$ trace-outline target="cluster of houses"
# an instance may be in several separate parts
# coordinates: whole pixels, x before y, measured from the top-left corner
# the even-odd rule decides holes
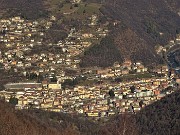
[[[132,63],[132,61],[130,60],[126,60],[121,64],[120,64],[117,62],[115,62],[113,66],[110,71],[110,72],[113,76],[117,76],[126,75],[132,73],[144,73],[148,72],[148,69],[140,62]],[[106,76],[106,75],[107,74],[103,75]]]
[[[157,54],[161,54],[163,52],[167,52],[168,50],[176,45],[180,45],[180,34],[177,34],[175,39],[174,40],[170,40],[168,44],[167,45],[163,47],[164,46],[158,46],[156,49]]]
[[[91,45],[93,41],[103,37],[107,35],[108,31],[107,29],[99,28],[93,33],[88,32],[82,34],[81,30],[76,30],[75,28],[71,28],[69,32],[68,36],[65,40],[61,40],[57,43],[50,43],[44,42],[45,36],[46,36],[44,31],[48,30],[56,19],[53,15],[49,20],[45,21],[46,20],[40,21],[33,21],[25,20],[19,17],[15,17],[7,19],[0,20],[0,30],[1,32],[0,37],[0,41],[4,47],[8,48],[8,49],[0,52],[0,63],[4,64],[4,69],[8,71],[8,70],[12,70],[14,72],[19,72],[22,74],[26,74],[27,72],[31,72],[38,74],[46,72],[47,73],[57,71],[60,67],[63,71],[65,68],[76,69],[79,67],[80,59],[78,56],[87,48]],[[40,47],[43,49],[47,47],[52,48],[52,51],[44,51],[36,52],[36,48]],[[42,27],[45,28],[46,29],[42,29]],[[28,70],[32,69],[31,71]]]
[[[8,47],[19,47],[20,50],[23,47],[27,46],[27,47],[32,44],[40,44],[42,38],[39,39],[39,41],[35,40],[35,38],[34,37],[38,35],[43,36],[44,34],[42,31],[41,27],[42,25],[45,29],[49,29],[51,27],[52,23],[52,22],[49,18],[49,20],[38,22],[40,21],[32,21],[26,20],[18,16],[16,17],[15,17],[7,19],[1,19],[0,22],[0,33],[1,31],[0,42],[6,43],[5,44],[5,46]],[[34,43],[35,42],[37,43]]]
[[[105,117],[113,114],[129,112],[135,113],[145,106],[173,92],[173,90],[163,91],[167,88],[173,85],[167,76],[159,78],[157,77],[130,80],[123,82],[114,82],[110,81],[117,77],[131,74],[148,73],[148,69],[140,62],[133,63],[129,60],[125,60],[122,64],[115,62],[113,66],[105,69],[99,68],[83,69],[79,68],[80,59],[78,56],[94,42],[104,37],[108,34],[108,28],[96,27],[98,16],[94,15],[90,17],[91,21],[89,26],[95,28],[95,32],[88,32],[84,33],[80,30],[73,28],[69,31],[68,37],[57,43],[48,43],[44,44],[43,41],[45,34],[44,30],[48,30],[56,19],[53,17],[46,21],[33,21],[25,20],[19,17],[15,17],[7,19],[0,19],[0,42],[8,49],[0,52],[0,62],[3,66],[4,70],[8,71],[17,72],[25,76],[26,78],[25,82],[13,83],[9,83],[5,85],[5,90],[0,91],[0,97],[4,98],[5,101],[9,102],[12,97],[18,99],[16,106],[17,109],[39,108],[50,111],[70,113],[80,113],[90,117]],[[72,87],[61,88],[61,84],[68,79],[73,80],[76,76],[87,77],[88,80],[97,80],[102,81],[111,78],[111,80],[96,84],[90,85],[76,85]],[[35,52],[36,48],[41,46],[51,47],[54,51],[47,51]],[[155,71],[154,72],[161,74],[168,74],[168,70],[167,66],[163,66]],[[77,75],[66,76],[66,69],[76,70]],[[41,74],[43,80],[39,79]],[[32,81],[34,78],[38,79]]]
[[[75,3],[80,3],[82,1],[80,0],[73,0],[70,2]]]
[[[1,47],[4,48],[9,48],[2,51],[0,51],[0,61],[4,66],[4,70],[9,70],[13,68],[14,71],[17,72],[19,68],[24,67],[28,67],[32,66],[33,60],[33,58],[35,62],[37,60],[35,55],[30,57],[31,56],[26,56],[25,53],[32,51],[33,47],[36,46],[42,45],[42,42],[44,34],[43,30],[41,29],[42,25],[46,30],[50,28],[52,24],[51,20],[43,21],[42,22],[25,20],[20,17],[12,17],[14,18],[5,19],[1,19],[0,22],[0,37]]]
[[[91,86],[75,86],[74,88],[70,88],[62,89],[61,84],[55,83],[49,83],[48,81],[44,81],[40,83],[10,83],[5,85],[6,90],[0,92],[0,97],[4,98],[5,101],[9,102],[10,98],[17,98],[18,102],[16,106],[17,109],[23,109],[34,108],[46,110],[51,111],[69,113],[78,113],[83,114],[90,117],[105,117],[109,116],[113,114],[129,112],[134,112],[138,111],[145,106],[152,103],[173,92],[173,88],[167,91],[166,88],[174,85],[166,78],[152,78],[150,79],[144,79],[140,80],[123,82],[119,83],[106,83],[98,84]],[[109,93],[113,91],[113,95]]]
[[[69,33],[67,38],[63,41],[60,41],[56,44],[61,47],[62,47],[62,49],[65,54],[65,52],[67,53],[66,56],[74,57],[79,55],[84,52],[84,50],[91,46],[93,41],[99,40],[100,38],[104,37],[108,34],[108,30],[107,29],[99,28],[93,33],[89,32],[83,33],[80,31],[78,31],[74,28],[72,28]]]

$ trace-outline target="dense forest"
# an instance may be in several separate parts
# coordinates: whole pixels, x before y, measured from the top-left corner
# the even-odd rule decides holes
[[[116,46],[115,47],[114,42],[111,36],[110,36],[103,39],[102,40],[100,44],[97,44],[92,47],[91,47],[86,51],[85,51],[84,55],[80,64],[80,66],[85,67],[98,66],[105,67],[113,65],[113,64],[115,61],[122,62],[122,60],[120,52]]]
[[[2,17],[10,17],[19,15],[20,16],[26,19],[31,19],[33,20],[48,16],[48,13],[44,4],[43,0],[0,0],[0,13]]]
[[[161,100],[154,103],[148,106],[139,112],[136,116],[137,121],[137,125],[139,128],[140,134],[149,135],[149,134],[154,135],[179,135],[180,133],[180,105],[179,107],[180,101],[180,92],[178,91],[172,94],[167,96]]]
[[[55,129],[48,127],[48,125],[42,122],[37,120],[31,115],[27,113],[23,113],[22,111],[18,111],[14,110],[12,106],[8,104],[1,101],[0,102],[0,134],[3,135],[55,135],[53,134],[61,135]]]

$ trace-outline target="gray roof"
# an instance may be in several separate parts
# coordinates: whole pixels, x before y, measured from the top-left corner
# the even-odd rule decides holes
[[[7,89],[19,89],[32,88],[38,88],[42,87],[41,83],[9,83],[3,86]]]

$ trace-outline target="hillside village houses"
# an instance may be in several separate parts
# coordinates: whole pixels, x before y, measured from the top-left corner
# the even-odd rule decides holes
[[[2,27],[0,29],[2,33],[0,39],[6,46],[6,47],[13,48],[2,55],[1,60],[5,66],[5,69],[8,70],[12,68],[12,67],[17,70],[20,68],[24,68],[32,67],[32,65],[37,65],[36,70],[39,69],[42,73],[44,69],[38,67],[43,67],[46,65],[50,65],[51,68],[47,70],[55,70],[56,65],[71,68],[77,68],[80,61],[81,60],[73,57],[80,55],[79,54],[83,53],[84,49],[90,46],[92,43],[87,40],[92,37],[96,36],[91,33],[80,33],[73,28],[70,31],[68,36],[64,41],[60,41],[56,44],[49,43],[49,46],[60,50],[62,54],[52,54],[48,53],[44,54],[34,54],[30,56],[25,57],[24,53],[31,51],[36,47],[40,45],[41,46],[43,45],[42,41],[45,34],[41,31],[41,27],[40,26],[42,25],[46,27],[46,29],[49,29],[52,24],[51,19],[47,22],[43,21],[43,22],[44,23],[35,21],[33,22],[25,20],[19,17],[16,17],[5,20],[4,19],[0,21]],[[107,34],[108,30],[103,30],[105,31],[101,31],[97,32],[97,35],[102,32]],[[71,40],[73,39],[71,38],[75,39],[77,40]],[[19,59],[23,59],[23,61],[21,60]],[[36,40],[39,39],[38,41]]]
[[[51,84],[46,81],[41,83],[28,83],[8,84],[5,86],[7,91],[0,91],[0,95],[8,102],[12,96],[18,98],[18,103],[15,108],[23,109],[31,107],[36,108],[40,108],[46,110],[61,112],[74,113],[83,113],[88,116],[104,117],[110,114],[114,114],[118,111],[119,113],[123,113],[129,110],[131,104],[134,106],[134,110],[137,111],[141,109],[141,105],[140,107],[138,102],[143,101],[144,105],[147,105],[155,101],[160,99],[166,95],[174,91],[168,91],[166,94],[161,91],[166,88],[170,85],[170,81],[165,78],[151,79],[144,79],[137,81],[133,81],[125,82],[114,84],[105,84],[90,86],[76,86],[72,88],[61,89],[61,87],[59,83]],[[110,97],[108,93],[111,90],[113,90],[115,95],[114,97]],[[130,88],[132,85],[136,87],[133,93]]]
[[[31,21],[23,19],[20,16],[7,19],[0,19],[0,42],[9,49],[4,51],[0,51],[0,62],[6,72],[15,72],[25,77],[24,82],[12,83],[5,84],[5,90],[0,91],[0,96],[8,102],[10,98],[17,98],[18,102],[16,106],[17,109],[40,108],[46,110],[58,112],[75,113],[80,113],[90,117],[105,117],[117,113],[132,112],[132,105],[135,112],[139,110],[144,106],[162,98],[167,94],[173,93],[172,89],[166,91],[162,91],[173,85],[167,76],[163,77],[154,77],[131,80],[128,80],[121,82],[105,81],[109,79],[113,80],[118,77],[128,76],[129,75],[144,74],[148,73],[148,69],[140,62],[133,63],[129,60],[126,60],[122,63],[115,62],[112,67],[105,68],[79,69],[80,58],[78,56],[87,48],[92,45],[92,40],[96,40],[99,38],[105,37],[108,33],[108,29],[99,27],[94,33],[86,32],[84,33],[80,30],[73,28],[70,30],[67,38],[55,44],[50,42],[44,44],[43,39],[46,35],[41,26],[45,26],[45,31],[49,29],[53,23],[54,19],[50,19],[45,21]],[[100,81],[105,80],[104,83],[96,83],[92,85],[76,85],[73,87],[62,88],[62,84],[67,80],[72,80],[79,76],[88,78],[86,80],[96,80]],[[168,70],[166,66],[162,66],[161,68],[153,72],[159,73],[168,74]],[[37,47],[52,48],[55,51],[46,51],[36,52]],[[96,25],[98,17],[95,15],[91,17],[92,21],[87,25]],[[76,71],[78,73],[71,75],[67,75],[66,70],[68,69]],[[113,96],[108,93],[113,90],[114,96]],[[135,90],[131,90],[133,85]]]
[[[80,3],[82,1],[80,0],[72,0],[73,3]]]
[[[166,95],[174,91],[169,91],[163,92],[163,88],[164,89],[171,85],[171,81],[166,78],[149,78],[139,80],[123,82],[113,84],[113,83],[98,84],[91,86],[76,86],[72,88],[61,89],[61,86],[59,82],[52,84],[47,81],[43,81],[42,83],[28,83],[8,84],[4,87],[6,87],[6,91],[1,91],[0,94],[7,102],[13,96],[18,98],[18,103],[15,107],[19,109],[24,109],[32,107],[33,108],[40,108],[46,110],[59,112],[74,113],[82,113],[87,116],[91,117],[105,117],[117,113],[123,113],[130,110],[131,106],[133,106],[135,112],[140,110],[142,107],[160,99]],[[111,90],[113,90],[115,95],[114,97],[110,97],[109,92]],[[135,90],[132,92],[130,87],[134,85]],[[122,65],[130,66],[127,61]],[[143,101],[143,105],[141,106],[138,104]],[[118,67],[116,62],[113,66]],[[110,69],[105,71],[111,71]]]

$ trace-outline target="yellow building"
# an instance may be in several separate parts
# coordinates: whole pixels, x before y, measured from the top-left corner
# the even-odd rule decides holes
[[[98,117],[99,116],[99,112],[87,112],[87,116],[90,117]]]
[[[61,84],[50,84],[49,83],[48,88],[53,90],[57,89],[61,89]]]

